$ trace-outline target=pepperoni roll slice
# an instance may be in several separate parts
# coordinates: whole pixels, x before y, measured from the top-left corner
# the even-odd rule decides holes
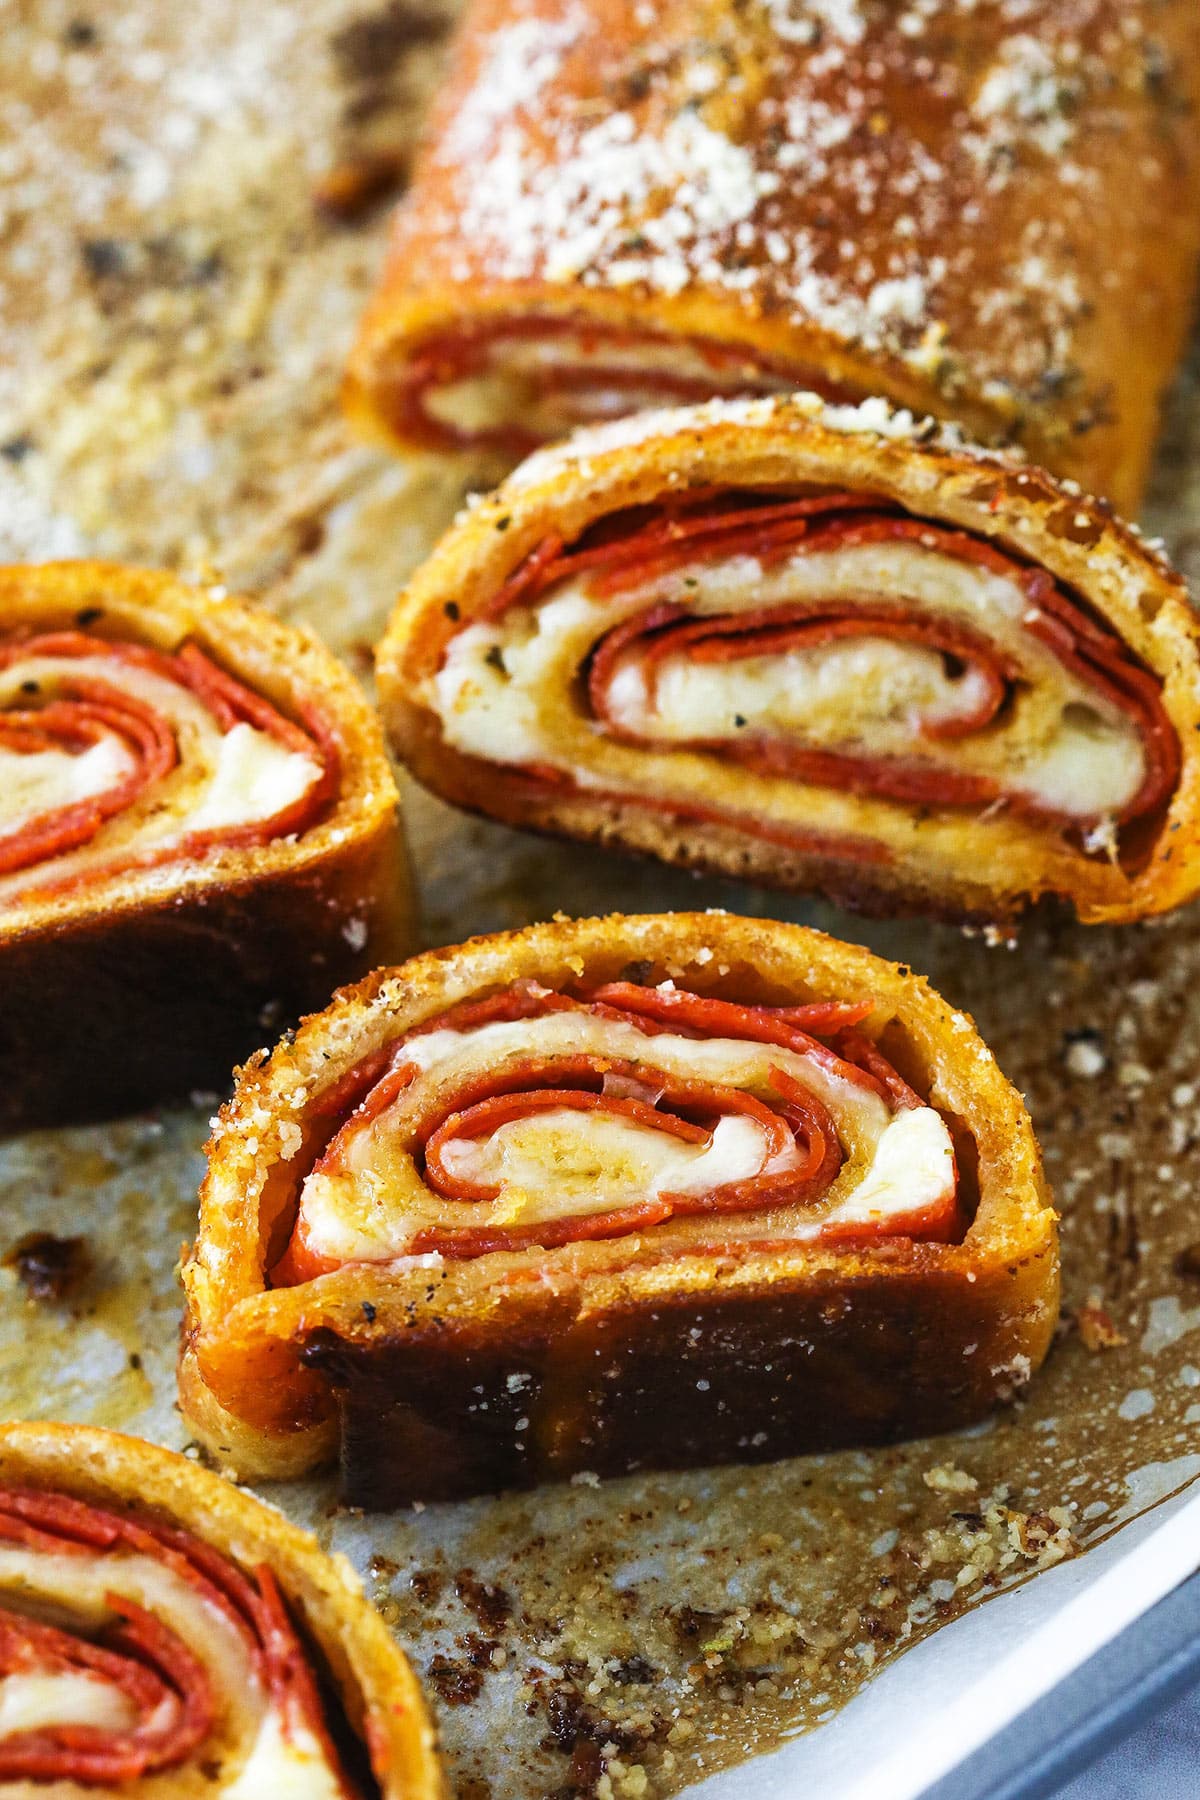
[[[236,601],[182,585],[165,575],[82,562],[0,572],[0,1129],[113,1113],[168,1096],[226,1085],[229,1068],[282,1020],[324,1001],[332,985],[403,947],[407,909],[406,873],[395,789],[376,720],[350,677],[310,634],[290,629]]]
[[[654,853],[665,860],[790,888],[815,888],[854,906],[981,920],[1010,920],[1043,894],[1064,896],[1086,922],[1128,921],[1176,906],[1199,886],[1200,678],[1196,619],[1178,577],[1106,509],[1033,468],[968,446],[875,401],[850,409],[801,397],[718,403],[597,427],[534,457],[452,529],[401,600],[378,655],[384,721],[416,776],[448,799],[510,823]]]
[[[508,463],[570,428],[649,407],[803,388],[852,403],[872,395],[964,424],[983,441],[1016,440],[1040,462],[1135,511],[1149,463],[1162,391],[1186,338],[1200,237],[1200,11],[1193,0],[980,0],[979,4],[866,0],[470,0],[416,176],[397,213],[390,255],[349,367],[349,406],[372,432],[395,445],[466,449]]]
[[[418,957],[346,991],[269,1057],[247,1068],[214,1130],[188,1287],[180,1395],[189,1423],[211,1450],[244,1471],[288,1476],[340,1456],[347,1497],[368,1507],[493,1489],[574,1474],[767,1458],[950,1427],[978,1417],[1028,1379],[1044,1353],[1057,1315],[1057,1237],[1028,1116],[971,1027],[908,971],[800,927],[715,913],[555,922]]]
[[[12,1423],[0,1426],[0,1788],[6,1796],[133,1800],[264,1800],[443,1800],[447,1793],[432,1726],[415,1677],[345,1561],[324,1555],[314,1539],[238,1488],[174,1453],[111,1432],[73,1425]]]

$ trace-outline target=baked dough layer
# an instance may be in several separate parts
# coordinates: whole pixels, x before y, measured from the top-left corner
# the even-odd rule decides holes
[[[198,1238],[184,1272],[188,1301],[180,1373],[181,1403],[192,1427],[214,1454],[253,1474],[290,1477],[338,1457],[348,1496],[366,1506],[509,1486],[591,1471],[762,1458],[938,1430],[979,1417],[1028,1379],[1046,1351],[1057,1315],[1058,1268],[1055,1224],[1028,1115],[969,1024],[908,971],[810,930],[716,913],[553,922],[423,955],[348,990],[269,1056],[247,1067],[211,1138]],[[875,1229],[864,1238],[739,1237],[695,1218],[542,1248],[532,1239],[468,1256],[444,1249],[343,1266],[284,1286],[271,1281],[294,1229],[300,1185],[328,1143],[369,1059],[377,1076],[404,1034],[526,982],[563,992],[626,980],[756,1007],[873,1003],[859,1029],[950,1129],[962,1216],[946,1243]]]
[[[964,422],[981,440],[1017,440],[1042,463],[1135,511],[1145,481],[1162,392],[1184,343],[1200,243],[1200,146],[1193,120],[1200,89],[1200,16],[1191,0],[1029,0],[1024,4],[810,5],[780,0],[678,0],[647,7],[634,0],[472,0],[413,183],[397,214],[390,257],[349,366],[351,412],[388,441],[483,448],[512,463],[537,440],[642,406],[805,387],[844,401],[881,393],[897,404]]]
[[[0,639],[21,678],[0,702],[27,722],[24,744],[0,731],[18,765],[34,752],[57,798],[90,752],[112,759],[83,810],[134,788],[133,800],[62,851],[63,806],[40,813],[53,827],[46,861],[17,856],[0,876],[0,958],[5,1000],[0,1025],[0,1130],[103,1116],[171,1096],[226,1086],[230,1069],[276,1023],[323,1002],[332,985],[407,947],[410,897],[396,791],[376,719],[347,672],[310,633],[286,627],[242,602],[187,586],[167,575],[101,563],[81,562],[0,569]],[[46,749],[27,735],[56,707],[68,706],[83,680],[99,718],[96,743],[88,747],[69,717],[66,737]],[[200,684],[225,683],[259,718],[262,729],[239,729],[227,695],[212,701],[164,676],[198,655]],[[129,769],[133,752],[119,708],[141,708],[136,725],[157,732],[165,762]],[[94,637],[99,654],[45,656],[25,665],[23,646],[60,642]],[[10,787],[0,808],[0,853],[23,840]],[[122,662],[146,650],[151,668],[134,667],[140,698],[120,683]]]

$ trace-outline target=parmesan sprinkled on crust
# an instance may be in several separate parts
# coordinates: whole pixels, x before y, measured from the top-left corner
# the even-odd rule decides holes
[[[662,438],[721,425],[748,427],[809,423],[848,435],[862,434],[895,440],[936,444],[940,448],[995,458],[1010,464],[1018,460],[1010,453],[990,451],[969,444],[958,427],[892,407],[885,399],[874,395],[856,405],[827,403],[817,394],[802,392],[786,396],[713,400],[697,406],[648,410],[595,426],[581,428],[564,441],[533,453],[507,478],[506,491],[529,488],[549,479],[563,467]]]
[[[932,376],[949,398],[966,381],[991,385],[992,404],[1038,403],[1079,383],[1077,332],[1088,317],[1087,290],[1094,250],[1093,210],[1119,144],[1139,156],[1142,177],[1164,176],[1180,127],[1170,104],[1158,109],[1159,133],[1134,124],[1134,95],[1171,87],[1152,7],[1093,0],[915,0],[901,11],[866,0],[764,0],[710,12],[704,32],[685,31],[659,8],[634,8],[620,30],[601,9],[572,0],[547,19],[502,7],[498,24],[469,29],[463,58],[410,208],[401,211],[396,260],[426,279],[589,288],[670,299],[695,292],[734,301],[749,318],[784,317]]]

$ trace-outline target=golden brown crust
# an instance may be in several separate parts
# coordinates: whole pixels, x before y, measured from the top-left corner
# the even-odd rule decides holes
[[[875,400],[857,408],[827,407],[811,395],[666,411],[584,432],[529,459],[503,486],[460,518],[402,596],[377,654],[381,705],[392,742],[419,780],[456,803],[514,824],[651,853],[669,861],[789,888],[815,888],[863,910],[916,911],[965,920],[1009,920],[1044,893],[1067,896],[1085,923],[1117,923],[1163,912],[1191,898],[1200,886],[1200,631],[1183,583],[1155,552],[1105,506],[1031,465],[965,444],[952,432],[935,432]],[[889,831],[889,861],[862,862],[786,848],[735,822],[687,817],[687,776],[654,808],[521,782],[448,744],[425,689],[454,633],[479,615],[504,579],[551,532],[570,543],[594,520],[615,510],[714,485],[747,488],[807,483],[894,500],[916,517],[960,527],[1045,570],[1091,605],[1163,683],[1163,701],[1182,748],[1183,772],[1147,860],[1134,871],[1084,854],[1019,821],[983,823],[962,810],[931,815],[910,828],[912,808],[877,806],[869,832]],[[736,810],[737,770],[715,768],[727,815]]]
[[[0,1024],[0,1130],[109,1114],[189,1091],[224,1087],[232,1065],[281,1022],[323,1002],[333,985],[408,947],[410,901],[397,795],[376,719],[353,680],[312,633],[287,627],[242,602],[182,584],[168,575],[92,562],[0,569],[0,633],[67,628],[122,635],[170,652],[188,638],[291,717],[315,703],[338,746],[340,773],[338,799],[309,830],[252,848],[221,848],[191,867],[119,871],[58,892],[8,902],[0,913],[0,955],[5,1001]]]
[[[1028,1114],[970,1025],[908,970],[801,927],[712,913],[551,922],[425,954],[347,990],[269,1058],[248,1066],[210,1141],[198,1239],[183,1274],[188,1297],[179,1392],[186,1417],[214,1455],[245,1473],[297,1474],[339,1452],[350,1495],[368,1505],[652,1463],[779,1457],[837,1442],[873,1440],[947,1427],[977,1417],[1030,1374],[1045,1353],[1058,1311],[1057,1231]],[[655,1257],[619,1239],[536,1253],[541,1279],[519,1280],[529,1257],[509,1252],[469,1262],[425,1258],[420,1266],[348,1266],[297,1287],[268,1290],[264,1273],[290,1228],[289,1164],[305,1164],[304,1126],[314,1099],[374,1050],[459,1001],[532,976],[552,986],[612,979],[633,962],[694,990],[758,1002],[872,995],[879,1004],[868,1028],[952,1123],[966,1180],[978,1184],[978,1209],[961,1245],[892,1241],[851,1250],[813,1244]],[[702,1385],[677,1381],[681,1359]]]
[[[630,0],[473,0],[414,183],[397,216],[391,256],[349,367],[349,407],[375,431],[404,441],[395,391],[430,339],[515,319],[711,343],[759,362],[773,382],[866,395],[963,421],[978,437],[1014,437],[1039,460],[1134,511],[1145,480],[1161,396],[1187,333],[1200,232],[1200,15],[1190,0],[1034,0],[1014,19],[996,2],[913,7],[679,0],[647,9]]]
[[[358,1579],[344,1558],[328,1556],[313,1538],[256,1498],[174,1452],[104,1429],[57,1423],[11,1422],[0,1426],[0,1485],[61,1493],[89,1504],[155,1518],[188,1531],[248,1572],[266,1563],[273,1572],[295,1618],[324,1654],[349,1724],[369,1746],[382,1800],[440,1800],[449,1793],[438,1755],[435,1728],[410,1665],[363,1594]]]

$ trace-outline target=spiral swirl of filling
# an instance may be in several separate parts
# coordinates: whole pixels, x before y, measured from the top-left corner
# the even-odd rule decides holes
[[[248,1574],[193,1535],[165,1523],[123,1516],[59,1493],[0,1489],[0,1781],[117,1792],[147,1776],[170,1773],[172,1793],[249,1800],[268,1793],[294,1795],[299,1800],[367,1800],[363,1788],[348,1776],[335,1746],[315,1667],[267,1566]]]
[[[376,401],[403,440],[437,449],[492,449],[512,461],[579,425],[616,418],[644,408],[704,401],[721,394],[772,394],[803,387],[832,399],[850,398],[848,391],[801,367],[786,368],[749,350],[699,338],[673,337],[563,319],[504,315],[483,325],[431,334],[420,341],[397,377],[382,376]]]
[[[832,818],[837,798],[1012,819],[1087,852],[1117,855],[1117,833],[1162,812],[1179,778],[1180,748],[1155,679],[1114,635],[1048,574],[967,533],[923,522],[867,495],[712,492],[603,519],[571,547],[551,536],[530,554],[478,618],[451,637],[427,695],[453,748],[519,769],[527,782],[709,818],[733,816],[718,774],[729,764],[738,769],[738,824],[804,846],[812,821]],[[885,854],[866,830],[860,853]],[[855,829],[856,815],[842,808],[836,823]]]
[[[306,831],[321,815],[337,791],[338,758],[332,737],[315,711],[296,724],[262,696],[223,670],[193,641],[171,654],[139,643],[66,630],[0,640],[0,902],[51,892],[126,869],[193,861],[212,851],[252,846]]]
[[[319,1101],[310,1162],[287,1247],[272,1273],[273,1286],[290,1286],[354,1262],[382,1262],[433,1254],[455,1259],[649,1233],[675,1249],[753,1239],[856,1241],[891,1235],[950,1242],[964,1229],[950,1130],[860,1029],[874,1003],[826,1001],[794,1006],[744,1005],[679,989],[620,980],[571,994],[526,981],[442,1014],[367,1058]]]

